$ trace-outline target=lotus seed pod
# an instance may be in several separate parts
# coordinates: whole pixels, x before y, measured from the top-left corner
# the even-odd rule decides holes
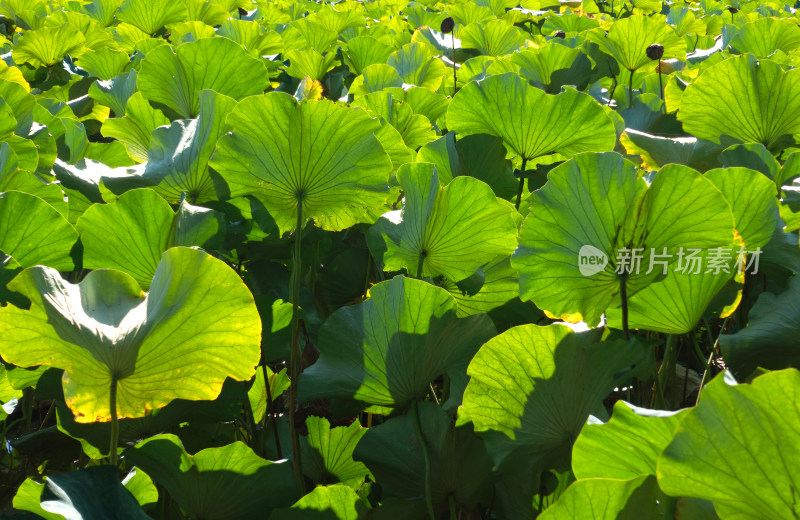
[[[647,47],[646,52],[647,56],[652,60],[660,60],[664,53],[664,46],[658,43],[655,43]]]
[[[454,21],[452,17],[447,17],[442,21],[440,29],[442,33],[451,33],[454,27]]]
[[[554,37],[564,39],[565,37],[565,32],[562,30],[557,30],[557,31],[553,33],[553,35]]]
[[[727,9],[731,14],[735,14],[738,13],[739,9],[735,7],[731,6],[730,5]]]

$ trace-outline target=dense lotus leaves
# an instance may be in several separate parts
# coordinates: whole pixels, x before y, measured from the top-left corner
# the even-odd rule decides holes
[[[27,485],[23,485],[14,499],[14,508],[33,512],[47,519],[61,519],[104,520],[110,518],[122,520],[146,520],[150,517],[143,511],[130,491],[117,478],[117,468],[109,465],[102,465],[85,468],[74,472],[50,475],[43,484],[39,485],[33,481],[26,481]]]
[[[481,55],[496,56],[501,56],[513,53],[525,43],[525,34],[521,29],[502,20],[494,19],[480,23],[472,23],[462,28],[458,34],[462,48],[477,50]]]
[[[474,434],[471,425],[455,427],[451,418],[442,408],[432,402],[418,404],[419,421],[431,462],[432,499],[435,511],[447,510],[448,496],[452,495],[458,505],[468,510],[473,508],[480,497],[479,493],[490,477],[492,462],[481,439]],[[425,494],[425,481],[420,476],[425,474],[425,459],[415,427],[414,408],[405,415],[393,418],[379,425],[368,429],[355,451],[355,458],[364,462],[381,485],[386,496],[411,499]]]
[[[361,462],[353,460],[353,452],[359,442],[367,432],[368,428],[363,428],[357,419],[347,427],[343,426],[331,428],[328,420],[320,417],[310,416],[305,421],[308,431],[308,436],[301,440],[303,466],[305,474],[315,482],[319,484],[331,484],[339,482],[350,487],[357,489],[370,474],[369,469]]]
[[[129,102],[134,96],[139,96],[140,102],[145,102],[140,93],[136,93],[136,86],[138,74],[134,69],[128,72],[120,74],[108,80],[99,80],[92,83],[88,90],[88,94],[96,103],[109,107],[116,117],[120,118],[126,114],[126,107]]]
[[[290,76],[300,79],[307,77],[311,78],[315,81],[321,81],[326,74],[334,68],[336,61],[336,54],[331,52],[323,55],[313,49],[306,49],[302,50],[289,50],[285,54],[291,65],[285,68],[286,73]]]
[[[190,517],[211,520],[228,520],[263,517],[275,508],[290,506],[300,495],[299,485],[293,477],[289,462],[271,462],[259,457],[245,443],[237,442],[221,447],[204,449],[193,455],[187,453],[177,436],[165,434],[152,437],[138,444],[126,452],[126,459],[142,469],[158,484],[164,487],[170,495]]]
[[[511,263],[520,271],[520,292],[522,300],[531,299],[539,307],[571,321],[579,315],[589,324],[596,324],[604,311],[619,299],[621,275],[624,271],[628,297],[660,278],[671,275],[668,268],[678,263],[680,248],[705,250],[730,247],[734,240],[734,218],[728,203],[713,183],[695,171],[681,165],[670,165],[662,169],[648,185],[638,174],[634,165],[615,153],[582,154],[551,171],[547,185],[530,196],[531,210],[523,226],[518,246]],[[634,248],[640,248],[641,264],[633,260]],[[649,264],[651,253],[661,260],[667,264]],[[587,270],[588,257],[594,257],[597,263]]]
[[[631,368],[643,363],[650,354],[645,345],[637,342],[613,341],[598,341],[601,331],[575,333],[566,325],[554,324],[545,327],[529,324],[511,328],[483,345],[470,363],[467,373],[470,377],[459,412],[458,424],[473,422],[476,432],[481,432],[496,465],[503,463],[514,465],[523,457],[528,468],[525,472],[529,479],[532,469],[568,468],[572,445],[590,414],[603,414],[602,401],[615,385],[631,376]]]
[[[65,397],[78,422],[108,421],[110,417],[109,401],[112,376],[117,378],[117,411],[119,417],[141,417],[150,409],[162,407],[175,398],[195,400],[216,398],[227,376],[243,381],[252,378],[259,358],[260,322],[251,294],[234,271],[222,262],[199,250],[181,247],[171,249],[164,253],[148,293],[144,293],[132,277],[119,271],[107,270],[92,271],[78,286],[64,281],[56,270],[46,267],[27,268],[9,284],[9,288],[24,295],[32,301],[30,311],[11,306],[0,308],[0,354],[7,361],[20,366],[46,365],[64,369],[63,382]]]
[[[92,269],[116,269],[131,275],[144,290],[148,290],[162,255],[167,249],[177,246],[199,246],[211,250],[221,244],[225,227],[221,214],[213,210],[192,205],[183,201],[175,213],[166,201],[150,189],[137,189],[124,193],[112,204],[93,204],[78,220],[77,227],[84,249],[83,260],[85,267]]]
[[[379,63],[366,66],[360,75],[355,78],[350,88],[350,92],[355,95],[362,95],[382,91],[391,88],[401,88],[404,83],[400,75],[396,69],[384,63]]]
[[[10,262],[11,266],[24,268],[36,265],[45,265],[58,270],[69,271],[76,266],[71,254],[78,237],[76,230],[55,208],[37,196],[17,191],[0,192],[0,261],[3,268]]]
[[[230,196],[253,194],[262,200],[282,234],[297,227],[299,201],[302,206],[302,225],[312,218],[318,227],[328,230],[340,230],[355,224],[371,209],[381,207],[388,194],[388,180],[392,165],[389,157],[373,134],[380,128],[379,122],[371,118],[362,110],[350,109],[326,100],[299,102],[285,93],[275,92],[242,100],[227,117],[227,123],[238,130],[221,137],[209,164],[227,183]]]
[[[320,353],[318,361],[300,375],[300,402],[325,398],[352,399],[373,405],[403,409],[426,394],[433,379],[456,367],[464,367],[482,343],[495,335],[495,329],[487,315],[479,315],[456,319],[456,302],[445,290],[419,280],[399,276],[371,287],[369,299],[362,303],[341,308],[332,314],[321,327],[316,346]]]
[[[731,144],[731,142],[760,143],[770,149],[785,147],[787,136],[790,140],[800,136],[800,70],[794,69],[784,72],[779,64],[769,60],[759,60],[750,54],[727,59],[708,68],[684,90],[678,115],[685,131],[703,139]]]
[[[152,35],[167,24],[184,21],[189,16],[184,2],[177,2],[169,0],[124,0],[116,14],[116,18],[122,22],[129,23],[147,34]]]
[[[796,514],[796,484],[800,479],[800,452],[794,448],[800,444],[800,417],[797,406],[797,396],[800,389],[800,373],[792,368],[759,376],[750,384],[735,385],[721,374],[705,387],[697,407],[687,413],[678,426],[673,438],[658,461],[658,484],[668,495],[696,497],[713,501],[720,518],[794,518]]]
[[[116,139],[124,145],[129,156],[139,162],[147,161],[153,131],[159,127],[170,124],[169,120],[159,109],[153,109],[150,105],[142,96],[140,92],[135,92],[127,101],[125,108],[124,116],[106,119],[101,127],[101,133],[106,137]],[[163,132],[158,136],[169,135],[169,132]],[[192,150],[193,146],[187,149]]]
[[[74,58],[80,55],[84,49],[85,38],[78,29],[68,23],[57,27],[46,27],[33,31],[27,31],[21,36],[19,41],[12,51],[12,55],[15,63],[20,65],[28,63],[35,68],[41,66],[50,66],[60,61],[64,55],[68,54]]]
[[[435,167],[427,162],[403,165],[396,175],[405,195],[401,221],[392,220],[394,213],[385,216],[369,230],[369,244],[373,253],[386,270],[399,270],[405,268],[409,274],[430,277],[442,275],[455,282],[468,277],[477,269],[500,255],[511,255],[516,245],[517,226],[514,221],[513,207],[496,198],[490,187],[475,178],[463,176],[455,178],[445,187],[440,187]]]
[[[673,28],[666,24],[662,16],[650,17],[638,14],[617,20],[606,34],[601,31],[592,31],[587,34],[587,38],[598,45],[606,53],[616,59],[620,66],[630,71],[635,71],[649,63],[653,63],[653,68],[657,65],[647,54],[646,50],[651,44],[658,43],[664,47],[664,53],[661,59],[685,57],[686,46],[684,41],[675,32]]]
[[[283,51],[283,42],[279,34],[274,31],[266,31],[263,27],[256,23],[252,23],[244,20],[228,19],[223,22],[217,30],[217,35],[228,38],[241,45],[254,57],[277,54]]]
[[[788,53],[800,47],[800,28],[790,21],[771,18],[759,18],[742,26],[729,42],[729,46],[740,54],[750,53],[759,58],[766,58],[771,56],[777,51]]]
[[[150,51],[142,62],[138,80],[139,90],[148,101],[160,103],[175,111],[182,118],[189,119],[197,116],[200,110],[199,91],[206,89],[212,90],[220,94],[237,99],[263,92],[269,84],[267,70],[261,61],[248,55],[242,47],[227,38],[205,38],[194,42],[183,44],[174,49],[169,46],[160,46]],[[214,75],[209,74],[209,69],[214,69]]]
[[[626,480],[642,475],[656,475],[656,464],[661,453],[672,439],[674,430],[687,411],[671,412],[639,408],[624,401],[618,401],[614,406],[612,418],[605,424],[593,417],[583,429],[575,442],[572,454],[572,469],[577,479],[600,478]]]
[[[778,295],[768,292],[762,293],[748,314],[749,322],[747,327],[733,334],[724,334],[720,336],[720,345],[726,364],[743,377],[747,376],[756,368],[780,369],[789,366],[797,366],[800,361],[800,345],[797,338],[797,332],[800,325],[800,277],[795,276],[790,279],[787,287]]]
[[[655,476],[644,475],[628,480],[606,479],[601,478],[580,480],[573,483],[556,502],[537,518],[543,520],[569,520],[577,518],[591,520],[655,520],[662,518],[656,505],[659,491]]]
[[[542,89],[551,94],[557,94],[564,85],[572,85],[581,90],[585,89],[590,79],[592,65],[588,57],[578,48],[571,48],[555,43],[550,43],[537,49],[525,49],[511,56],[510,61],[520,67],[520,75],[529,81],[535,86]]]
[[[609,150],[613,148],[616,136],[613,124],[602,108],[588,95],[569,88],[555,96],[546,94],[541,90],[529,85],[515,73],[506,73],[470,83],[458,92],[450,104],[447,116],[448,128],[462,135],[484,133],[501,137],[508,148],[521,157],[529,160],[547,154],[558,153],[567,157],[581,152]]]
[[[268,519],[272,520],[364,520],[371,509],[368,500],[359,497],[357,493],[347,486],[341,485],[334,485],[330,486],[318,486],[302,498],[289,509],[276,509]]]
[[[37,103],[35,96],[29,93],[28,89],[18,83],[4,79],[0,79],[0,98],[2,98],[3,112],[5,116],[2,126],[2,131],[0,134],[4,140],[9,140],[11,132],[16,132],[18,136],[24,136],[28,133],[32,126],[33,120],[33,111]]]
[[[702,172],[706,171],[714,167],[718,157],[725,147],[719,144],[693,137],[663,137],[628,128],[627,127],[618,140],[628,154],[641,156],[642,165],[649,169],[657,169],[668,164],[682,164]]]
[[[599,26],[599,22],[595,19],[575,13],[566,13],[560,16],[552,16],[546,18],[542,26],[542,34],[549,35],[559,30],[565,31],[565,36],[571,36],[571,33],[579,33]]]

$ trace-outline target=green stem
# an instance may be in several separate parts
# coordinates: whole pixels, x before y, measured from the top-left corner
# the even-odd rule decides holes
[[[714,355],[717,351],[718,346],[719,342],[719,338],[724,332],[730,318],[729,317],[724,319],[721,327],[720,332],[716,340],[712,346],[711,351],[706,362],[706,367],[703,373],[700,384],[698,390],[698,394],[696,404],[699,403],[701,393],[704,385],[709,373],[710,369],[710,365]]]
[[[270,383],[267,370],[266,363],[262,363],[262,369],[265,385],[267,401],[265,414],[263,422],[262,428],[266,428],[266,423],[268,419],[271,424],[276,446],[277,454],[279,459],[283,459],[282,450],[279,437],[276,420],[273,414],[273,399],[271,393]]]
[[[293,470],[303,492],[306,492],[303,474],[299,440],[299,434],[296,423],[296,412],[298,388],[299,328],[299,300],[302,264],[301,259],[301,245],[303,196],[301,192],[298,196],[297,217],[295,232],[294,254],[292,276],[292,348],[290,362],[290,375],[291,383],[289,397],[289,409],[288,418],[290,428]]]
[[[656,376],[656,383],[657,391],[653,398],[659,398],[655,403],[657,408],[662,409],[667,409],[667,403],[665,395],[666,388],[670,385],[671,380],[673,379],[675,363],[677,359],[677,349],[679,336],[675,334],[669,334],[667,337],[664,354],[660,368]]]
[[[625,340],[629,342],[630,338],[628,324],[628,306],[626,282],[627,278],[627,274],[622,274],[620,277],[620,287],[621,309],[622,328]]]
[[[634,71],[629,71],[629,107],[632,107],[633,97],[633,79]]]
[[[119,432],[119,427],[117,413],[117,380],[116,376],[112,376],[110,391],[110,405],[111,425],[110,442],[109,453],[111,466],[118,466],[118,455],[117,451]]]
[[[453,96],[455,96],[457,88],[457,81],[456,58],[455,50],[454,35],[454,31],[451,31],[451,41],[453,61],[453,75],[454,79]]]
[[[457,520],[457,512],[455,500],[453,493],[448,496],[449,507],[450,511],[450,520]]]
[[[427,252],[424,248],[420,253],[419,255],[417,269],[416,274],[416,278],[421,280],[423,277],[423,266],[424,260],[427,255]]]
[[[428,514],[430,520],[435,520],[435,515],[433,506],[432,491],[431,463],[429,451],[421,428],[417,401],[413,401],[411,412],[413,416],[414,425],[417,437],[421,447],[425,464],[425,497]]]
[[[524,189],[525,179],[525,171],[527,160],[528,159],[523,157],[520,172],[520,177],[517,196],[515,206],[516,209],[519,210],[521,202],[522,194]]]

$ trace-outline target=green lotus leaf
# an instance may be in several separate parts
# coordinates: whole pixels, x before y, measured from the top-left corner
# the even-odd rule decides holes
[[[423,87],[436,91],[441,84],[446,70],[445,64],[436,56],[434,48],[428,44],[417,42],[404,45],[401,49],[391,54],[386,63],[396,69],[405,84]]]
[[[375,93],[357,96],[351,106],[364,108],[388,122],[399,131],[406,146],[414,150],[435,139],[436,135],[432,128],[431,123],[424,115],[416,114],[410,105],[395,99],[390,92],[376,92]]]
[[[175,111],[181,117],[187,119],[196,117],[200,109],[199,91],[208,89],[237,100],[247,96],[262,93],[269,85],[268,74],[265,66],[258,59],[250,57],[242,47],[227,38],[206,38],[181,45],[174,50],[169,46],[161,46],[150,51],[142,62],[138,80],[139,89],[146,100],[163,104]],[[215,69],[215,75],[207,74],[210,68]]]
[[[629,299],[630,327],[672,333],[684,333],[693,329],[702,317],[707,308],[722,289],[739,271],[743,271],[749,261],[739,253],[740,248],[756,253],[768,243],[777,224],[776,190],[770,179],[758,172],[744,168],[733,167],[709,171],[706,176],[722,193],[731,206],[738,235],[742,239],[733,241],[717,254],[712,251],[702,251],[699,256],[700,262],[697,270],[693,267],[685,271],[675,270],[664,280],[647,286]],[[608,310],[608,322],[616,327],[621,322],[621,311],[618,307]],[[736,297],[728,307],[723,310],[723,314],[730,314],[739,303]]]
[[[385,216],[370,230],[372,251],[378,261],[383,263],[387,271],[405,269],[421,278],[442,275],[453,281],[458,281],[470,276],[480,267],[501,255],[510,255],[516,247],[517,227],[514,221],[513,208],[497,199],[490,187],[477,179],[465,176],[457,177],[444,187],[440,187],[436,168],[430,163],[413,163],[401,166],[396,175],[405,196],[401,221],[397,223]]]
[[[225,231],[222,216],[216,211],[191,205],[183,201],[175,213],[166,201],[150,189],[136,189],[124,193],[113,204],[94,204],[78,219],[77,226],[84,249],[84,266],[91,269],[115,269],[131,275],[143,289],[147,290],[159,264],[162,255],[167,249],[177,246],[199,246],[213,249],[213,241],[221,242],[220,235]]]
[[[110,417],[110,389],[113,376],[117,379],[117,412],[119,417],[139,417],[178,398],[193,400],[212,399],[218,395],[225,377],[248,381],[253,375],[260,355],[260,321],[251,295],[234,271],[222,262],[199,250],[180,247],[168,250],[162,257],[148,294],[143,293],[133,278],[122,272],[110,270],[92,271],[78,286],[68,283],[51,267],[26,268],[8,286],[32,301],[30,311],[10,306],[0,308],[0,354],[7,361],[19,366],[45,365],[64,369],[63,383],[65,397],[78,422],[108,421]]]
[[[575,13],[565,13],[559,16],[552,16],[546,18],[542,26],[542,34],[549,36],[559,30],[565,31],[565,36],[570,37],[577,33],[583,32],[599,26],[599,20]]]
[[[26,193],[40,198],[50,205],[66,218],[68,213],[68,205],[64,198],[64,193],[58,183],[46,183],[36,175],[30,172],[18,169],[18,160],[15,152],[3,141],[0,145],[0,192],[16,191]]]
[[[448,128],[462,135],[483,133],[501,137],[508,148],[521,157],[529,160],[548,154],[557,153],[568,157],[581,152],[611,150],[616,140],[614,125],[601,106],[588,95],[572,89],[566,89],[563,93],[553,96],[529,85],[516,73],[506,73],[470,83],[458,92],[450,104],[447,117]]]
[[[124,0],[116,13],[116,17],[119,21],[127,23],[139,29],[148,35],[152,35],[168,24],[184,21],[188,18],[188,12],[184,3],[167,0]]]
[[[5,107],[3,111],[8,115],[13,115],[13,118],[4,123],[3,139],[8,139],[8,133],[12,129],[11,122],[16,119],[15,130],[18,136],[25,136],[31,128],[33,120],[33,111],[37,103],[35,97],[23,86],[15,82],[3,79],[0,79],[0,97],[4,101]],[[7,113],[10,107],[11,114]]]
[[[116,117],[123,117],[126,113],[126,107],[129,101],[133,96],[138,95],[141,99],[141,94],[136,92],[137,72],[132,70],[130,72],[121,74],[108,80],[99,80],[93,83],[89,88],[89,97],[93,99],[97,104],[109,107]]]
[[[145,513],[129,490],[119,481],[116,468],[107,465],[89,467],[74,472],[49,475],[43,485],[31,480],[25,480],[14,499],[14,507],[19,510],[30,511],[49,520],[69,518],[69,519],[100,520],[111,518],[122,520],[146,520],[150,517]]]
[[[364,520],[371,508],[368,501],[364,498],[360,498],[358,494],[349,487],[342,485],[334,485],[330,486],[319,486],[303,497],[289,509],[276,509],[270,517],[270,520]]]
[[[664,50],[662,60],[672,58],[685,59],[686,45],[683,39],[679,37],[671,26],[667,25],[663,17],[658,16],[652,17],[639,14],[616,20],[606,35],[601,31],[592,31],[587,34],[587,39],[597,44],[602,51],[616,59],[620,66],[630,71],[635,71],[649,63],[654,63],[647,55],[647,48],[652,44],[658,43],[662,45]]]
[[[666,20],[667,24],[674,27],[676,34],[681,37],[689,35],[700,36],[706,34],[707,30],[706,24],[698,18],[694,11],[687,7],[682,7],[679,9],[673,7],[667,15]]]
[[[264,372],[260,368],[256,373],[255,381],[248,392],[248,398],[253,414],[254,419],[257,423],[262,421],[267,410],[269,402],[264,379]],[[273,401],[277,400],[290,386],[290,382],[285,368],[274,374],[269,367],[266,367],[267,375],[270,387],[270,395]],[[291,304],[287,307],[291,308]]]
[[[387,407],[404,408],[425,395],[433,379],[453,368],[465,366],[481,344],[496,333],[489,317],[482,315],[456,319],[456,303],[446,291],[422,281],[398,276],[372,287],[369,299],[360,304],[341,308],[332,314],[322,326],[316,346],[320,353],[320,359],[301,374],[299,389],[301,403],[316,399],[344,398]]]
[[[572,454],[572,469],[577,479],[614,479],[623,480],[632,479],[641,475],[656,475],[656,467],[659,456],[669,443],[678,424],[688,411],[670,412],[640,408],[623,401],[617,401],[614,406],[612,417],[606,424],[591,416],[575,442]]]
[[[211,520],[266,517],[275,508],[290,506],[300,495],[299,486],[293,476],[289,462],[270,462],[259,457],[243,442],[237,442],[221,447],[203,449],[191,456],[187,453],[178,437],[169,433],[149,438],[126,452],[126,459],[142,469],[158,484],[164,487],[172,498],[189,517]]]
[[[148,157],[147,153],[150,146],[152,132],[158,127],[171,124],[169,120],[160,110],[153,109],[143,97],[140,92],[136,92],[127,101],[126,109],[123,116],[115,118],[106,119],[101,127],[101,133],[106,137],[113,138],[124,144],[129,155],[134,159],[140,162],[146,161]]]
[[[448,507],[448,497],[452,496],[458,506],[468,510],[475,506],[490,476],[492,463],[480,438],[473,433],[470,425],[455,427],[451,418],[441,407],[429,402],[418,404],[419,424],[430,457],[431,479],[431,498],[435,511],[444,512]],[[414,408],[406,414],[390,419],[379,425],[369,428],[356,448],[355,458],[364,462],[381,484],[384,496],[410,499],[425,495],[425,481],[421,476],[425,474],[425,459],[415,426]]]
[[[768,58],[777,51],[788,53],[800,47],[800,29],[796,24],[789,21],[771,18],[760,18],[742,26],[729,42],[729,46],[741,54],[751,53],[758,58]]]
[[[219,2],[209,2],[205,0],[185,0],[185,4],[187,9],[189,23],[194,22],[200,22],[213,28],[220,25],[230,18],[230,12],[239,6],[235,6],[227,9]],[[249,4],[245,2],[243,7],[247,7]]]
[[[349,28],[363,28],[365,25],[365,19],[361,11],[357,9],[347,10],[348,9],[336,10],[332,4],[324,4],[308,17],[309,21],[319,25],[329,31],[340,34]]]
[[[85,38],[85,46],[87,50],[100,50],[104,48],[115,48],[116,46],[112,35],[108,32],[93,19],[86,14],[68,11],[54,11],[47,17],[44,27],[57,27],[66,24],[70,24],[80,32]],[[77,54],[71,56],[73,59]]]
[[[463,137],[456,141],[454,132],[449,132],[440,138],[425,145],[418,151],[416,162],[428,162],[434,164],[442,184],[448,184],[455,177],[464,175],[477,178],[490,186],[498,197],[510,200],[517,191],[518,180],[513,176],[511,161],[506,159],[507,152],[501,138],[484,134],[476,134]]]
[[[394,99],[402,101],[408,104],[412,109],[415,114],[425,115],[431,123],[436,123],[445,116],[449,103],[449,99],[442,94],[434,92],[424,87],[412,87],[405,89],[401,87],[388,87],[387,90],[393,94]]]
[[[481,313],[486,313],[517,299],[519,295],[518,273],[511,265],[511,257],[501,255],[480,269],[473,276],[479,277],[481,284],[477,291],[466,288],[464,283],[456,283],[446,279],[441,285],[453,296],[458,305],[458,317],[463,317]]]
[[[5,266],[10,257],[16,265],[26,268],[36,265],[45,265],[57,270],[70,271],[75,267],[71,252],[79,236],[71,224],[52,206],[37,196],[17,191],[0,192],[0,261],[0,265]]]
[[[565,520],[578,518],[590,520],[654,520],[661,517],[657,508],[657,501],[659,490],[655,477],[643,475],[629,480],[604,479],[600,478],[579,480],[575,482],[560,496],[558,500],[538,517],[542,520]]]
[[[679,261],[681,248],[707,250],[714,248],[730,248],[734,240],[734,219],[729,204],[714,185],[696,171],[677,165],[667,166],[658,173],[649,186],[638,174],[634,165],[615,153],[583,154],[552,170],[546,185],[530,196],[531,210],[523,226],[518,246],[511,263],[520,271],[520,293],[523,300],[531,299],[538,307],[570,320],[578,315],[589,324],[596,324],[605,310],[619,300],[621,275],[623,273],[629,299],[663,275]],[[641,256],[641,262],[632,262],[635,248]],[[651,257],[663,263],[650,262]]]
[[[389,56],[392,52],[392,48],[379,40],[369,36],[358,36],[347,41],[347,49],[343,54],[346,63],[354,74],[360,75],[367,66],[375,64],[385,64]]]
[[[212,38],[217,34],[213,27],[201,21],[193,20],[174,24],[167,25],[167,29],[170,33],[170,40],[178,45],[184,43],[193,42],[203,38]],[[199,1],[190,5],[205,5]],[[212,4],[204,4],[216,7]],[[222,20],[225,20],[223,15]]]
[[[726,364],[743,376],[747,376],[757,367],[776,369],[784,368],[788,366],[797,366],[800,361],[800,350],[797,343],[797,332],[800,320],[800,279],[796,275],[789,280],[785,290],[779,294],[763,292],[748,313],[748,326],[734,334],[724,334],[720,336],[720,344]]]
[[[796,490],[792,483],[800,481],[800,452],[791,448],[800,444],[800,417],[795,398],[800,388],[800,373],[792,368],[762,375],[749,384],[734,385],[721,374],[703,389],[699,403],[681,421],[670,444],[665,449],[658,461],[658,484],[668,495],[696,497],[712,501],[720,518],[793,518],[796,514]]]
[[[472,23],[462,28],[458,34],[462,48],[478,50],[482,55],[493,56],[503,56],[512,53],[520,48],[525,42],[525,33],[520,29],[502,20],[495,19],[479,23]]]
[[[220,138],[209,165],[226,181],[231,196],[254,194],[262,200],[282,233],[297,228],[299,200],[302,205],[301,225],[312,218],[319,227],[328,230],[340,230],[355,224],[369,209],[381,207],[387,195],[391,161],[374,135],[381,125],[362,110],[351,109],[325,100],[298,103],[288,94],[275,92],[248,98],[240,102],[227,117],[227,123],[237,131]]]
[[[748,143],[762,143],[768,148],[781,145],[784,136],[800,138],[800,72],[796,69],[784,72],[779,64],[769,60],[759,60],[750,54],[727,59],[708,68],[684,91],[677,117],[682,123],[685,131],[702,139],[725,143],[731,140]]]
[[[578,48],[571,48],[555,43],[550,43],[537,49],[525,49],[512,55],[510,61],[520,67],[520,75],[537,87],[551,94],[559,93],[563,85],[573,85],[579,90],[583,90],[589,82],[592,65],[588,57]]]
[[[305,421],[308,431],[308,436],[301,441],[303,465],[305,474],[315,482],[321,484],[331,484],[339,482],[357,490],[371,473],[362,462],[353,460],[353,452],[361,439],[367,432],[367,428],[363,428],[357,419],[347,427],[343,426],[331,428],[328,419],[310,416]]]
[[[65,54],[74,57],[79,56],[84,50],[85,37],[76,28],[69,24],[64,24],[57,27],[46,27],[32,31],[26,31],[20,38],[18,43],[14,48],[12,53],[15,64],[29,64],[35,68],[42,66],[50,66],[60,61]]]
[[[692,137],[662,137],[631,129],[627,127],[620,137],[620,142],[627,154],[640,156],[644,167],[653,170],[669,164],[681,164],[702,172],[706,171],[714,167],[720,152],[726,147],[716,143]]]
[[[218,139],[222,135],[225,128],[225,117],[232,110],[236,103],[233,99],[209,90],[201,90],[199,94],[200,110],[197,118],[190,120],[177,120],[168,126],[155,129],[149,137],[148,160],[140,177],[130,180],[132,186],[143,185],[152,186],[154,191],[171,203],[177,203],[184,194],[192,203],[216,200],[217,196],[209,169],[208,164]],[[125,126],[129,128],[140,122],[147,126],[135,128],[140,132],[135,137],[144,139],[146,130],[150,125],[151,120],[133,119],[139,114],[131,113],[130,124]],[[115,190],[126,189],[123,177],[109,187]],[[154,119],[161,115],[156,113]],[[148,116],[146,111],[142,116]]]
[[[350,92],[355,95],[361,95],[378,92],[391,87],[402,87],[403,80],[397,70],[393,67],[384,63],[368,65],[364,68],[360,76],[356,77],[351,85]]]
[[[99,23],[101,26],[106,27],[112,24],[116,11],[119,7],[122,1],[123,0],[93,0],[92,2],[82,5],[80,9]]]
[[[300,44],[296,47],[287,45],[287,51],[304,50],[314,50],[321,54],[327,52],[333,43],[337,40],[338,34],[314,22],[308,17],[302,17],[291,23],[290,28],[299,32],[306,45]]]
[[[555,324],[544,327],[530,324],[512,328],[486,342],[471,361],[467,372],[470,377],[459,412],[458,425],[472,421],[476,432],[481,432],[496,466],[508,458],[508,464],[516,464],[514,452],[525,460],[527,476],[547,468],[568,468],[573,443],[590,415],[603,414],[602,401],[619,382],[630,378],[630,369],[644,362],[650,354],[645,346],[636,342],[614,341],[599,341],[599,331],[576,333],[565,325]]]
[[[769,178],[774,180],[777,186],[783,185],[779,180],[783,174],[781,165],[772,153],[761,143],[750,143],[735,145],[725,148],[719,156],[718,161],[724,168],[742,167],[757,171]],[[791,170],[791,163],[789,167]]]
[[[471,3],[458,4],[454,4],[449,11],[456,23],[463,25],[467,25],[471,23],[480,22],[489,18],[493,17],[492,11],[488,6],[475,4],[476,3]]]
[[[279,34],[274,31],[268,31],[258,24],[250,21],[233,19],[228,19],[222,23],[216,31],[218,35],[232,40],[245,48],[251,56],[257,57],[265,55],[280,54],[283,50],[283,42]]]
[[[334,68],[336,61],[336,54],[331,52],[323,55],[313,49],[305,49],[303,50],[290,50],[285,53],[286,58],[290,61],[290,66],[285,68],[287,75],[300,79],[310,77],[316,81],[321,81],[328,71]]]

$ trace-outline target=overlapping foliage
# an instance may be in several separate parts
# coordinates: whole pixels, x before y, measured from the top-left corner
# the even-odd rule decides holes
[[[0,514],[3,518],[94,519],[530,519],[799,518],[800,374],[800,335],[800,16],[794,6],[779,2],[608,0],[390,0],[333,2],[273,0],[0,0],[0,416],[5,450],[0,460]]]

